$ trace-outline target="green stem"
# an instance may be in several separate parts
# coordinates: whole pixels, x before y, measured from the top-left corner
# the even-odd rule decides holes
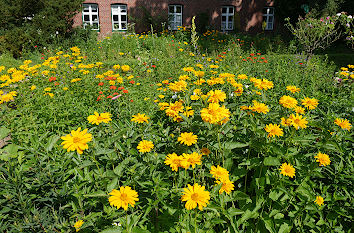
[[[198,213],[196,209],[195,213],[196,211],[195,216],[195,233],[197,233],[197,217]]]

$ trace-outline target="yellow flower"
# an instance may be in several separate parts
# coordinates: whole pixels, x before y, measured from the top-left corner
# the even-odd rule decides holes
[[[170,83],[169,86],[170,90],[175,91],[173,92],[178,92],[185,91],[187,88],[187,82],[183,80],[179,80],[181,81],[177,81],[173,83]]]
[[[293,93],[300,92],[300,88],[295,87],[297,86],[289,85],[291,86],[287,86],[286,89],[287,90]]]
[[[290,164],[284,163],[283,163],[280,168],[279,170],[280,170],[282,175],[291,177],[292,179],[295,175],[295,168],[289,163]]]
[[[243,80],[248,78],[246,74],[241,74],[237,76],[237,78]]]
[[[350,131],[350,130],[352,126],[350,122],[346,119],[336,118],[334,122],[336,124],[342,128],[342,129],[346,129],[346,130]]]
[[[120,69],[120,65],[118,64],[117,64],[113,66],[113,69],[118,70],[116,69]]]
[[[295,127],[296,129],[303,128],[307,128],[307,125],[308,121],[307,121],[305,116],[304,119],[302,115],[295,114],[297,115],[295,116],[294,114],[290,114],[292,115],[287,119],[289,120],[291,125]]]
[[[183,153],[183,159],[181,165],[183,168],[188,169],[191,165],[193,169],[194,169],[196,165],[201,165],[201,161],[202,155],[197,153],[198,152],[194,152],[190,154]]]
[[[299,106],[295,106],[294,109],[295,112],[301,114],[305,114],[305,109]]]
[[[316,162],[320,162],[319,163],[320,166],[325,166],[330,165],[331,161],[328,155],[320,152],[318,152],[317,156],[313,157],[316,158]]]
[[[291,126],[291,120],[289,119],[287,119],[283,117],[281,119],[281,125],[286,126]]]
[[[78,232],[83,224],[85,222],[82,220],[78,220],[73,226],[76,230],[76,232]]]
[[[179,167],[182,167],[182,164],[181,166],[183,159],[183,157],[181,156],[179,156],[175,153],[171,153],[173,154],[168,154],[164,162],[165,164],[170,166],[172,170],[172,171],[176,171],[177,172]]]
[[[192,146],[190,145],[195,144],[197,143],[198,136],[193,134],[193,132],[188,132],[190,133],[185,132],[183,134],[182,132],[179,138],[178,136],[178,141],[182,144],[184,144],[188,146]]]
[[[34,86],[33,84],[30,89],[33,90],[37,89],[36,88],[35,84]]]
[[[48,92],[51,91],[52,88],[50,87],[48,87],[43,90]]]
[[[71,82],[72,83],[77,82],[81,80],[81,78],[74,78],[76,79],[72,79]]]
[[[209,108],[203,108],[200,113],[201,113],[201,117],[203,121],[213,124],[219,124],[226,123],[229,119],[230,115],[230,111],[224,105],[222,106],[216,103],[210,103],[208,107]]]
[[[191,95],[190,98],[192,100],[198,100],[201,98],[197,95]]]
[[[323,197],[319,196],[316,196],[316,198],[314,202],[319,206],[323,205],[324,204],[324,200]]]
[[[285,95],[280,98],[279,102],[282,106],[290,109],[295,107],[296,105],[297,107],[297,103],[298,103],[296,99],[292,97],[288,96]]]
[[[48,92],[44,94],[44,96],[48,95],[49,96],[52,98],[54,97],[54,94],[49,92]]]
[[[104,123],[109,123],[107,122],[112,121],[111,116],[112,116],[111,114],[106,112],[107,113],[102,113],[100,114],[96,112],[94,112],[94,115],[92,115],[88,116],[87,121],[88,119],[89,123],[98,125],[103,122]]]
[[[184,188],[183,196],[182,197],[182,201],[186,201],[185,208],[188,210],[195,209],[198,205],[199,210],[202,210],[204,206],[205,208],[209,202],[210,198],[210,193],[207,191],[205,191],[205,187],[200,185],[196,183],[192,186],[188,184],[188,188]]]
[[[194,71],[195,77],[196,75],[199,79],[200,78],[204,77],[205,73],[204,71]]]
[[[312,110],[316,108],[318,104],[318,100],[314,98],[310,98],[306,97],[305,98],[300,101],[302,101],[302,105],[303,105],[309,109],[310,110]]]
[[[255,112],[266,114],[270,111],[269,110],[268,106],[263,103],[259,103],[259,102],[254,100],[253,102],[253,106],[250,106],[249,109]]]
[[[137,115],[133,115],[131,121],[138,123],[144,123],[144,122],[148,123],[148,119],[150,119],[150,117],[146,116],[148,115],[138,113]]]
[[[122,65],[121,68],[123,72],[128,72],[130,70],[130,66],[128,65]]]
[[[143,140],[141,141],[140,141],[137,147],[137,149],[140,150],[138,151],[142,153],[149,152],[154,148],[154,145],[152,141]]]
[[[229,172],[224,168],[218,165],[217,167],[213,166],[211,166],[210,174],[212,174],[214,179],[220,180],[224,180],[229,179]]]
[[[207,93],[208,97],[209,95],[208,102],[215,103],[219,103],[220,101],[224,101],[226,98],[226,93],[221,90],[216,90],[214,91],[212,90]]]
[[[268,126],[267,124],[265,128],[264,128],[267,133],[268,131],[268,137],[283,136],[283,129],[281,129],[279,125],[275,124],[269,124]]]
[[[83,152],[83,150],[88,149],[87,141],[88,142],[92,140],[92,134],[88,133],[87,132],[88,129],[81,131],[81,127],[79,127],[76,131],[72,130],[71,133],[65,136],[62,136],[61,139],[64,140],[61,144],[65,150],[66,148],[68,152],[77,150],[76,151],[80,154],[84,153]]]
[[[66,87],[63,88],[64,92],[65,91],[69,89]]]
[[[136,201],[138,201],[138,193],[134,190],[130,188],[132,187],[127,186],[123,186],[119,188],[121,189],[119,190],[113,189],[111,193],[110,191],[109,195],[111,195],[109,198],[109,202],[111,206],[115,206],[118,209],[122,207],[125,211],[127,210],[129,205],[132,205],[130,206],[134,207]]]
[[[218,184],[222,183],[222,186],[219,191],[219,194],[223,194],[221,193],[226,192],[228,194],[230,194],[234,189],[234,185],[232,181],[231,181],[227,178],[228,179],[221,180],[217,180],[216,183]]]

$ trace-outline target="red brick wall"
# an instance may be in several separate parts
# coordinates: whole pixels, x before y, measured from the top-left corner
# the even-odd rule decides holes
[[[155,17],[159,17],[167,19],[168,15],[168,4],[178,4],[183,5],[183,25],[190,26],[191,24],[192,17],[201,13],[208,13],[210,26],[215,29],[220,30],[221,26],[221,6],[234,6],[239,18],[239,25],[241,31],[252,33],[262,31],[262,20],[263,22],[262,9],[266,6],[274,6],[274,0],[118,0],[88,0],[84,3],[93,3],[98,4],[99,10],[100,32],[101,34],[106,35],[112,32],[111,4],[126,4],[128,9],[128,24],[132,18],[139,22],[143,17],[143,12],[142,7],[146,8],[151,15]],[[82,14],[80,13],[74,17],[74,26],[78,26],[82,25]],[[149,30],[149,27],[145,28],[137,23],[136,27],[137,31]]]

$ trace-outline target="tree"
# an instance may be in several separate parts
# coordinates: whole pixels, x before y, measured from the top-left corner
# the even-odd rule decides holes
[[[0,52],[10,51],[14,56],[20,56],[23,50],[31,47],[44,45],[53,42],[54,38],[62,39],[69,36],[72,31],[73,19],[74,16],[81,7],[83,0],[4,0],[0,0],[0,22],[2,26],[0,30]]]

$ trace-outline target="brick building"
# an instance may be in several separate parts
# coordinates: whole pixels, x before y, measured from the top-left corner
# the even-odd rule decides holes
[[[216,29],[222,31],[239,31],[251,33],[274,29],[274,0],[86,0],[83,4],[82,12],[80,12],[74,17],[74,26],[85,26],[90,25],[92,30],[96,30],[105,35],[118,31],[123,31],[127,30],[129,24],[135,23],[135,30],[139,32],[149,30],[151,21],[162,23],[166,21],[166,26],[171,30],[176,30],[178,26],[185,26],[189,27],[193,16],[197,17],[197,25],[205,24],[212,29]]]

